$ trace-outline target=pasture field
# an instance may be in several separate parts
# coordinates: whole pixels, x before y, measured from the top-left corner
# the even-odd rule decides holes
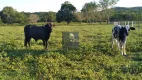
[[[24,42],[24,34],[23,27],[25,26],[1,26],[0,29],[0,80],[141,80],[142,78],[142,30],[140,30],[130,31],[129,35],[127,39],[126,48],[127,56],[122,56],[120,52],[117,48],[113,49],[111,47],[111,34],[113,25],[100,25],[94,24],[96,25],[73,25],[57,26],[53,27],[53,31],[49,40],[48,45],[48,51],[43,48],[41,40],[36,43],[32,38],[31,47],[27,49],[23,46]],[[75,32],[79,32],[79,49],[75,50],[69,50],[68,52],[64,52],[62,49],[62,32],[64,31]]]

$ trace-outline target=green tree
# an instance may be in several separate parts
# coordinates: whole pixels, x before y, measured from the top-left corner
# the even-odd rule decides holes
[[[30,14],[29,17],[29,23],[37,23],[38,19],[39,21],[39,16],[35,14]]]
[[[77,12],[76,11],[75,16],[78,22],[79,20],[82,24],[82,20],[85,19],[83,17],[83,13],[81,12]]]
[[[85,3],[81,11],[83,12],[85,19],[86,17],[87,22],[89,22],[90,23],[95,21],[96,14],[98,9],[98,6],[96,2],[94,0],[93,2]]]
[[[85,4],[82,9],[81,11],[82,11],[84,17],[88,24],[89,20],[89,15],[88,8],[89,10],[88,3],[85,3]]]
[[[66,1],[62,4],[62,5],[60,10],[57,12],[56,17],[57,22],[59,22],[66,21],[67,23],[68,24],[75,19],[75,15],[74,14],[76,10],[76,7],[71,4],[70,2]]]
[[[35,14],[39,16],[39,20],[37,21],[42,22],[47,22],[48,16],[48,12],[36,12],[34,13],[28,13],[27,15],[29,16],[31,14]]]
[[[2,22],[7,24],[16,23],[22,23],[22,24],[27,22],[28,20],[27,16],[23,13],[25,12],[22,12],[20,13],[11,7],[4,7],[2,11],[1,12],[1,16]]]
[[[50,21],[55,22],[56,20],[56,12],[48,11],[50,12],[39,12],[33,13],[39,16],[39,20],[37,21],[42,22],[52,22]]]
[[[2,20],[4,23],[13,23],[15,18],[14,19],[16,11],[11,7],[4,7],[2,11],[1,12],[2,16],[1,14]]]
[[[114,10],[110,8],[113,8],[114,6],[119,0],[100,0],[99,3],[100,1],[101,9],[107,22],[108,25],[110,17],[111,15],[112,17]]]
[[[16,23],[20,23],[23,24],[28,23],[28,16],[25,15],[24,12],[19,12],[21,13],[17,13],[16,18]]]
[[[49,11],[47,17],[47,21],[52,22],[52,21],[56,21],[56,13],[54,12]]]

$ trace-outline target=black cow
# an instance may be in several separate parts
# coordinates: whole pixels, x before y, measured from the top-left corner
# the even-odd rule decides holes
[[[36,41],[40,39],[43,41],[43,46],[44,44],[45,49],[47,49],[47,42],[50,37],[50,33],[52,32],[52,27],[51,23],[47,23],[45,26],[41,26],[31,25],[26,25],[24,28],[25,39],[24,42],[24,46],[27,47],[27,43],[28,44],[30,48],[30,41],[32,37],[35,41]]]
[[[115,40],[118,46],[119,50],[121,49],[121,53],[122,55],[126,55],[125,47],[126,43],[126,39],[130,30],[135,30],[135,28],[134,27],[130,27],[129,25],[124,26],[120,25],[115,25],[113,29],[112,30],[112,49],[113,47],[113,46]]]

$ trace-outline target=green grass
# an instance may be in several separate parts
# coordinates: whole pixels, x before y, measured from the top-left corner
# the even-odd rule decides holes
[[[115,50],[111,49],[111,33],[113,25],[88,25],[84,24],[86,25],[55,26],[52,33],[48,43],[48,51],[43,49],[45,48],[42,45],[42,41],[38,41],[37,43],[32,39],[31,43],[31,47],[27,49],[23,46],[24,39],[23,26],[1,26],[0,29],[0,79],[3,80],[43,80],[41,79],[54,80],[95,80],[141,80],[142,76],[142,63],[141,65],[142,57],[142,47],[141,49],[142,43],[142,30],[138,31],[137,29],[134,31],[130,31],[129,35],[127,39],[126,49],[127,53],[127,56],[122,56],[120,52],[117,48],[113,49]],[[80,44],[78,50],[69,50],[68,52],[64,52],[62,49],[62,32],[64,31],[75,32],[79,32],[79,40]]]

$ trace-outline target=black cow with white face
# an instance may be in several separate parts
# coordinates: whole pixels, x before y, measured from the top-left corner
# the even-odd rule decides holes
[[[129,25],[124,26],[120,25],[115,25],[112,30],[112,49],[115,41],[116,42],[120,51],[121,48],[121,53],[122,55],[126,55],[125,47],[126,43],[126,40],[130,30],[135,30],[135,28],[134,27],[130,27]]]

